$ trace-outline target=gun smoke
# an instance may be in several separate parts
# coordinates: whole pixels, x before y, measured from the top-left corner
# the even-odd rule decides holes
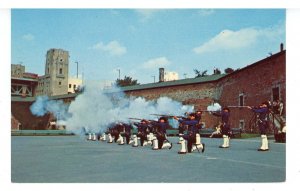
[[[213,104],[208,106],[207,109],[207,111],[213,112],[218,111],[222,110],[221,109],[221,105],[218,103],[213,103]]]
[[[79,95],[68,105],[64,104],[62,100],[49,100],[49,98],[45,96],[38,97],[37,99],[30,108],[32,113],[37,116],[42,116],[49,112],[55,116],[59,123],[65,125],[67,131],[70,131],[76,134],[80,134],[84,132],[105,132],[108,126],[113,123],[117,122],[130,123],[129,117],[145,119],[157,120],[157,116],[149,115],[153,113],[171,115],[184,115],[185,112],[192,112],[195,108],[190,105],[184,105],[167,97],[160,97],[159,99],[149,101],[141,97],[127,97],[117,86],[108,91],[102,90],[98,84],[90,83],[85,88],[84,92]],[[177,123],[170,119],[170,125],[177,128]]]

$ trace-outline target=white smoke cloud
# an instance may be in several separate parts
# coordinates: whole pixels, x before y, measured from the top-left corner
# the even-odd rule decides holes
[[[56,101],[54,102],[50,100],[40,97],[37,100],[33,105],[32,113],[41,116],[48,112],[59,110],[61,109],[60,113],[65,115],[63,120],[58,123],[66,125],[66,129],[76,134],[81,134],[84,127],[89,132],[104,132],[111,123],[118,122],[130,122],[130,118],[150,119],[155,120],[159,117],[151,114],[184,115],[185,112],[192,112],[195,107],[188,105],[182,105],[181,103],[166,97],[162,97],[155,101],[148,101],[144,98],[140,97],[126,97],[123,92],[116,88],[109,91],[116,93],[111,93],[103,91],[97,86],[93,85],[87,85],[83,93],[77,96],[75,100],[70,104],[66,112],[66,105],[62,105]],[[43,106],[47,104],[47,108]]]
[[[211,105],[210,104],[207,108],[207,111],[215,112],[216,111],[220,111],[221,109],[221,105],[219,103],[215,103]]]
[[[42,116],[49,112],[53,114],[59,121],[68,117],[68,111],[67,113],[68,108],[67,105],[64,104],[62,100],[48,100],[50,99],[46,96],[39,96],[34,104],[31,105],[30,109],[32,113],[33,114],[37,116]]]

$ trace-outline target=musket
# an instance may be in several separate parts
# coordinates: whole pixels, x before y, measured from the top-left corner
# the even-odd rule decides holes
[[[128,119],[137,120],[144,120],[140,118],[130,118],[132,117],[128,118]]]
[[[154,120],[150,120],[138,118],[130,118],[132,117],[128,118],[128,119],[135,120],[141,120],[139,121],[143,120],[149,121],[153,121],[157,122]]]
[[[152,115],[164,117],[170,118],[174,117],[181,118],[187,118],[183,116],[180,116],[170,115],[160,114],[149,114]]]
[[[229,108],[245,108],[248,107],[246,108],[250,107],[254,107],[252,106],[226,106]]]

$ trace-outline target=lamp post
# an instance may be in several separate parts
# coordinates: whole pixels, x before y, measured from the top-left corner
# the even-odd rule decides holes
[[[75,62],[77,65],[77,80],[78,78],[78,62],[77,61]]]
[[[117,69],[119,74],[119,78],[118,78],[120,81],[120,69]]]

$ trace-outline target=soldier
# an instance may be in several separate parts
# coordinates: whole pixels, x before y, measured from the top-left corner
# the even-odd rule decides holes
[[[147,120],[143,119],[142,119],[140,123],[134,123],[138,128],[138,132],[137,137],[141,138],[140,139],[140,142],[141,146],[144,146],[144,141],[147,140]],[[148,143],[146,142],[145,142],[146,144]]]
[[[259,151],[267,151],[269,150],[268,145],[267,133],[268,121],[268,110],[269,112],[268,106],[268,102],[262,102],[258,108],[256,108],[248,106],[249,110],[250,109],[255,113],[257,113],[258,117],[258,125],[261,136],[262,141],[262,145],[261,146],[258,150]]]
[[[155,135],[156,133],[156,137],[158,144],[158,149],[167,148],[171,149],[172,147],[172,143],[168,141],[166,135],[166,131],[169,126],[168,122],[166,117],[160,117],[158,121],[159,122],[153,122],[154,130]]]
[[[202,117],[202,111],[198,110],[197,110],[195,114],[195,118],[198,122],[199,125]]]
[[[178,120],[182,125],[186,125],[188,126],[188,130],[187,134],[183,135],[183,138],[188,141],[187,146],[188,153],[191,153],[192,151],[193,144],[197,143],[196,142],[196,134],[200,135],[199,134],[199,128],[197,126],[198,122],[195,117],[195,115],[196,114],[193,113],[189,114],[189,118],[185,120],[181,119],[179,119],[175,116],[174,115],[174,119]],[[202,150],[203,153],[205,149],[205,144],[199,143],[199,147],[196,148],[201,148]]]
[[[222,120],[221,131],[223,138],[223,145],[219,146],[219,148],[229,148],[229,140],[230,128],[229,119],[230,115],[230,111],[228,107],[224,107],[222,111],[220,112],[212,112],[212,114],[216,116],[221,117]]]
[[[123,124],[125,130],[125,134],[124,135],[126,139],[126,143],[129,144],[130,144],[131,132],[132,128],[133,128],[131,124],[125,124],[127,123]]]

